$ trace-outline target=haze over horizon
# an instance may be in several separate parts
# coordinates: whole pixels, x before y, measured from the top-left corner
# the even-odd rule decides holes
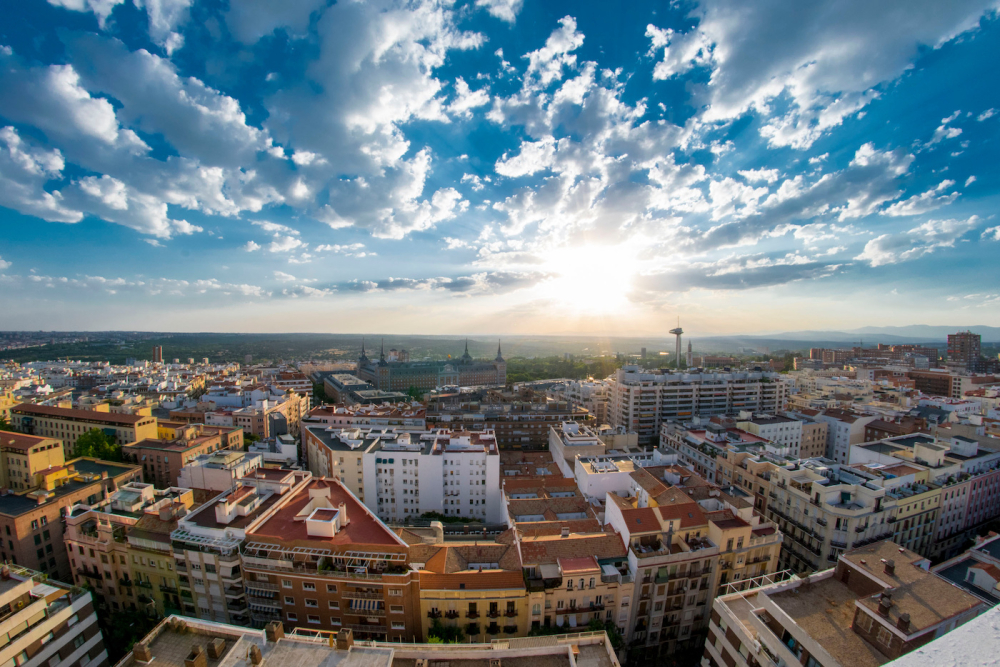
[[[494,0],[345,3],[193,0],[52,0],[8,6],[0,37],[0,329],[541,335],[664,336],[678,318],[690,336],[745,335],[964,322],[1000,327],[1000,236],[997,149],[1000,31],[995,0],[892,3],[835,2],[752,5],[724,0],[672,4],[635,2],[608,13],[606,3]]]

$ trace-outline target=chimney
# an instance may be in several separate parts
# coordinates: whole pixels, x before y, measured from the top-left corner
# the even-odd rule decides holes
[[[340,528],[346,527],[349,523],[349,519],[348,517],[346,503],[342,502],[338,505]]]
[[[895,564],[893,558],[888,560],[884,561],[884,573],[890,576],[895,576]]]
[[[263,662],[263,657],[260,648],[256,644],[252,644],[250,649],[249,656],[251,665],[255,667],[259,667]]]
[[[265,626],[265,631],[266,639],[270,642],[275,642],[285,637],[282,623],[279,621],[272,621]]]
[[[207,658],[203,647],[198,644],[193,644],[189,655],[185,658],[184,663],[185,667],[207,667]]]
[[[353,645],[353,631],[350,629],[341,629],[336,636],[336,648],[339,650],[349,650]]]
[[[561,528],[561,538],[568,538],[570,533],[570,530],[568,526],[565,526]]]
[[[897,628],[903,632],[908,634],[910,623],[910,616],[908,613],[904,613],[899,616],[897,623]]]
[[[10,579],[10,569],[7,565],[3,565],[0,569],[0,580],[6,581]]]
[[[892,589],[886,588],[880,595],[878,611],[882,615],[887,617],[892,605]]]
[[[136,643],[133,648],[133,656],[136,661],[146,663],[150,662],[153,657],[148,645],[144,643]]]

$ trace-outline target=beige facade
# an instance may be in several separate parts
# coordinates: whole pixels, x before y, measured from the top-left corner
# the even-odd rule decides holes
[[[67,459],[72,456],[77,438],[82,434],[95,428],[112,437],[119,446],[146,438],[156,438],[157,434],[156,421],[155,417],[106,413],[92,411],[53,407],[30,404],[20,404],[11,409],[11,422],[21,432],[41,437],[58,438],[63,442],[64,454]]]

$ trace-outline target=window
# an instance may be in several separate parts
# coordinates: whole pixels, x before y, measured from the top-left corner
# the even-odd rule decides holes
[[[288,612],[286,615],[287,620],[290,622],[297,622],[297,614],[292,612]]]
[[[304,591],[315,591],[316,589],[315,583],[311,582],[303,582],[302,587]]]
[[[326,589],[328,593],[337,593],[337,585],[335,584],[327,584]]]
[[[329,609],[334,610],[339,610],[340,608],[339,603],[338,601],[330,600],[328,603]]]
[[[888,647],[891,643],[892,633],[887,629],[881,626],[878,631],[877,640],[880,643]]]
[[[74,638],[73,644],[75,648],[80,648],[86,641],[85,637],[81,634]]]
[[[863,613],[859,613],[857,619],[855,623],[858,627],[867,632],[871,630],[873,621],[872,617],[868,615]]]
[[[390,607],[390,613],[397,614],[401,614],[405,611],[402,605],[393,605],[391,606]]]
[[[308,607],[312,607],[314,608],[318,607],[318,601],[315,599],[305,599],[305,606]]]
[[[392,596],[401,596],[402,594],[402,589],[398,588],[390,588],[389,591],[389,595]]]
[[[285,588],[292,588],[293,586],[292,581],[283,579],[282,582],[282,587]]]
[[[320,617],[317,615],[308,615],[307,617],[308,623],[313,624],[319,624],[320,622]]]
[[[294,597],[288,596],[284,596],[284,603],[288,605],[294,605],[295,601]]]
[[[330,624],[333,626],[340,626],[341,624],[341,619],[338,617],[331,617],[330,620]]]
[[[393,630],[405,630],[405,623],[400,621],[392,621],[391,626]]]

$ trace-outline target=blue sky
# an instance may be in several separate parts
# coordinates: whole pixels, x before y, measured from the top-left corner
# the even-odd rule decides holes
[[[997,218],[1000,30],[996,0],[924,1],[621,3],[491,0],[386,2],[138,0],[36,0],[5,4],[0,49],[0,328],[439,333],[661,334],[681,314],[686,331],[699,334],[913,324],[1000,325],[1000,222]]]

